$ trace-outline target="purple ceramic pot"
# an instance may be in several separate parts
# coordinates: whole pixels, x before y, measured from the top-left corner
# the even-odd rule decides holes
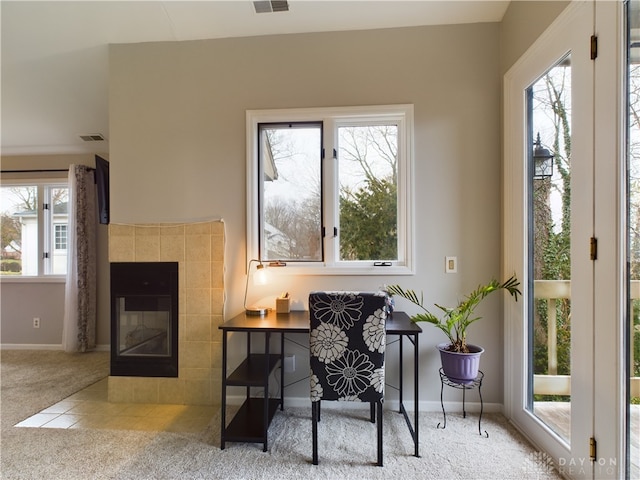
[[[440,352],[442,368],[444,373],[452,382],[463,384],[471,383],[477,377],[479,368],[480,357],[484,350],[483,348],[475,345],[466,344],[471,353],[460,353],[447,350],[449,343],[441,343],[436,346]]]

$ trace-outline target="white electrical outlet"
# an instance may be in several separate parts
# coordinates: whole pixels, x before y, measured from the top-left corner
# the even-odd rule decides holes
[[[287,373],[291,373],[295,372],[295,356],[293,355],[289,355],[284,357],[284,372]]]
[[[449,256],[445,257],[445,273],[457,273],[458,264],[457,263],[457,257],[453,256]]]
[[[33,320],[33,328],[40,328],[40,318],[38,317],[34,317]]]

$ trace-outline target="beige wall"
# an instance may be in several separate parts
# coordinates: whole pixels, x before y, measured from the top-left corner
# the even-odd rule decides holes
[[[417,275],[404,277],[360,276],[287,277],[273,287],[273,296],[285,289],[291,293],[295,308],[304,309],[310,289],[374,289],[384,283],[401,282],[404,286],[425,290],[429,301],[451,302],[500,271],[500,93],[498,24],[465,25],[280,36],[173,43],[117,45],[110,48],[110,117],[112,221],[124,223],[182,221],[214,217],[224,218],[227,232],[226,265],[226,319],[242,311],[244,289],[246,204],[245,113],[247,109],[413,103],[415,108],[415,216]],[[482,312],[487,318],[472,332],[474,341],[487,347],[483,366],[493,373],[487,376],[487,401],[501,403],[500,303],[498,298],[488,301]],[[437,366],[434,345],[443,338],[427,326],[422,340],[423,400],[436,400]],[[459,274],[444,274],[444,260],[447,255],[459,256]],[[302,381],[299,395],[308,399],[308,389]],[[299,366],[309,353],[300,350]],[[304,377],[309,369],[298,368]]]
[[[505,74],[509,69],[567,6],[571,2],[566,0],[549,0],[545,1],[511,1],[500,25],[501,53],[501,74]]]

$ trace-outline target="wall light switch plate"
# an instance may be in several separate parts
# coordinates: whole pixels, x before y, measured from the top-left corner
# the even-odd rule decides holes
[[[458,264],[457,261],[457,257],[453,256],[449,256],[445,257],[445,273],[457,273]]]

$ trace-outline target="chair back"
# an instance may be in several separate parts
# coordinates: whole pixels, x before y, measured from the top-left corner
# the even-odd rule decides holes
[[[385,328],[387,295],[383,292],[368,293],[337,291],[333,292],[317,291],[309,295],[310,330],[311,402],[327,400],[374,402],[382,400],[384,396],[384,362],[386,342]]]

